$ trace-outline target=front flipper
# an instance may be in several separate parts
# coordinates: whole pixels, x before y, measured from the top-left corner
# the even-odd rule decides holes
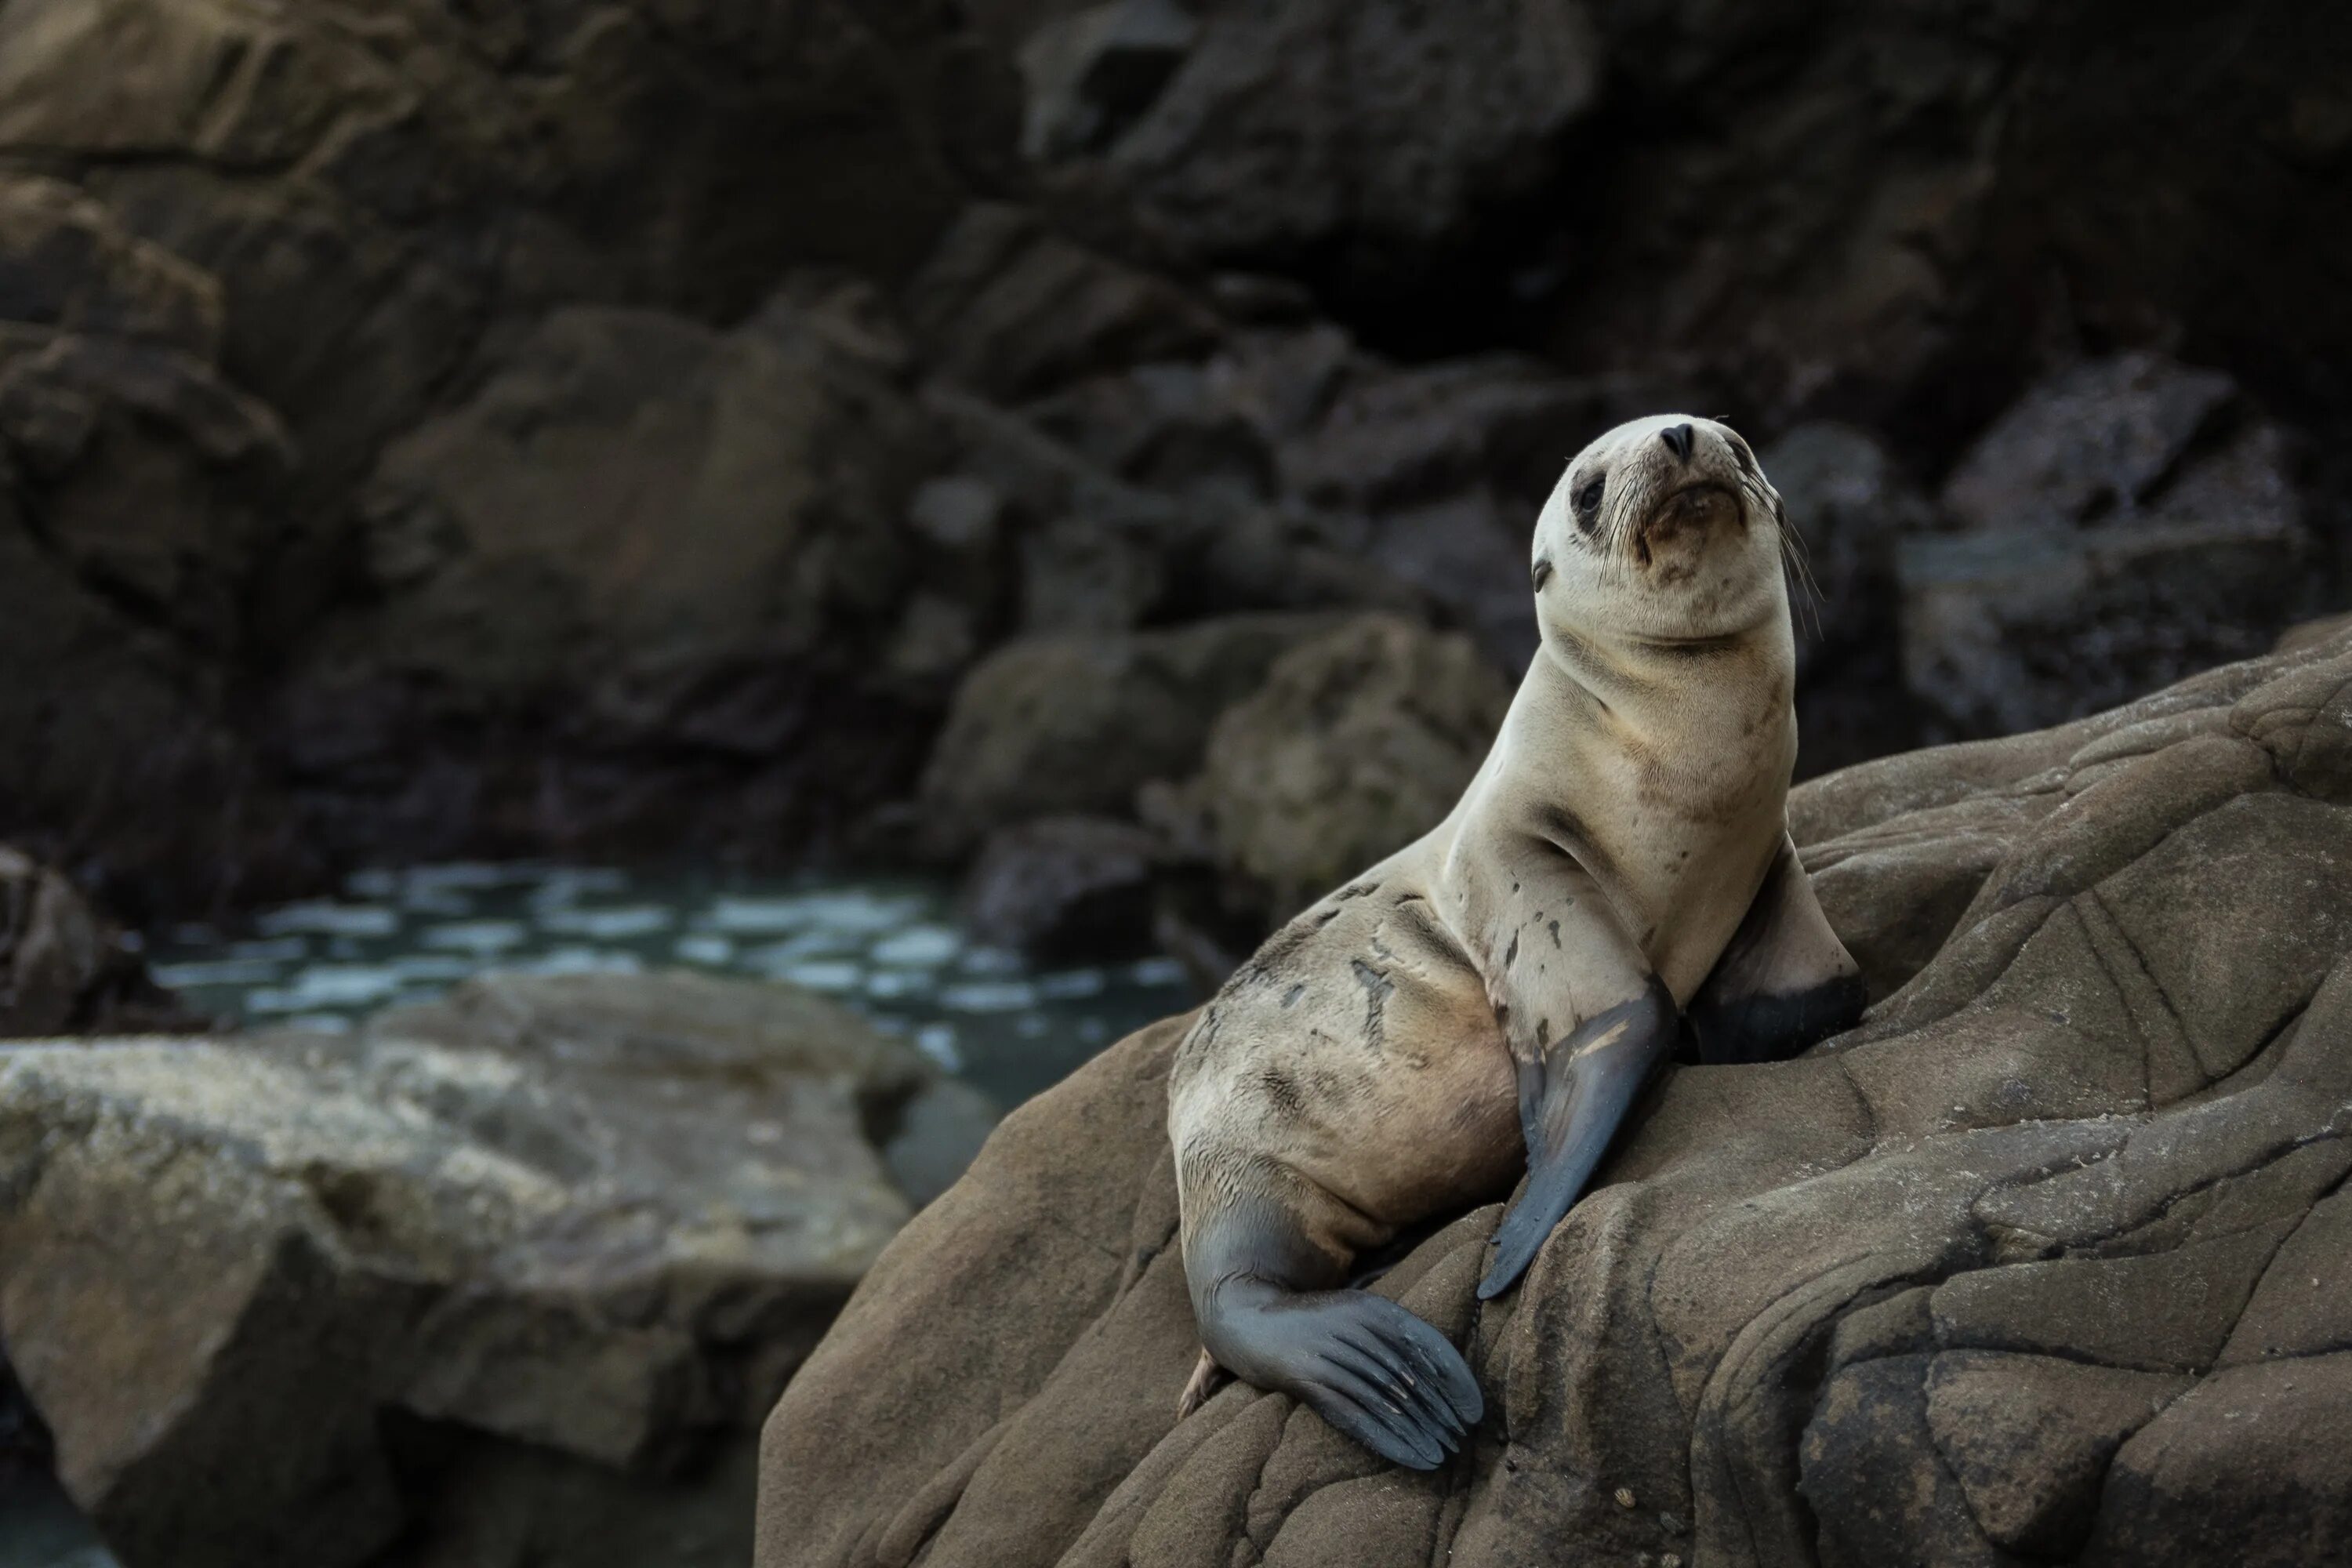
[[[1687,1009],[1701,1062],[1749,1063],[1790,1058],[1859,1020],[1868,996],[1857,965],[1826,921],[1791,843],[1784,834],[1777,857],[1740,925]]]
[[[1520,1069],[1521,1119],[1528,1147],[1528,1177],[1524,1192],[1496,1233],[1496,1259],[1476,1291],[1480,1300],[1492,1299],[1515,1283],[1581,1194],[1632,1108],[1673,1053],[1678,1036],[1678,1016],[1671,994],[1653,974],[1640,994],[1598,1012]]]

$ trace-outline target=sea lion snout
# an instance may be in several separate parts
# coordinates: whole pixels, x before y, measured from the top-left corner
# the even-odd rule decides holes
[[[1703,481],[1675,491],[1656,505],[1634,531],[1633,544],[1637,563],[1646,570],[1663,560],[1684,565],[1693,563],[1717,535],[1746,531],[1747,519],[1737,495],[1721,484]]]

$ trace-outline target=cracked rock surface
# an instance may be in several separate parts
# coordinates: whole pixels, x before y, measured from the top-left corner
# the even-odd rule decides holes
[[[1426,1477],[1386,1468],[1286,1397],[1231,1384],[1181,1426],[1171,1416],[1196,1349],[1179,1258],[1162,1080],[1184,1019],[1147,1028],[1006,1121],[965,1180],[899,1233],[769,1421],[762,1453],[761,1568],[1559,1563],[2305,1563],[2329,1558],[2352,1521],[2352,635],[2341,631],[2059,729],[1866,763],[1800,790],[1791,818],[1825,907],[1864,964],[1878,999],[1860,1027],[1785,1064],[1679,1069],[1515,1292],[1481,1309],[1472,1296],[1500,1205],[1463,1215],[1376,1284],[1463,1343],[1487,1394],[1488,1417],[1457,1461]]]

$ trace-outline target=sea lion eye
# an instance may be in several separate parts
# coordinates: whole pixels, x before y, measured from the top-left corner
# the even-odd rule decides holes
[[[1605,475],[1593,479],[1576,492],[1572,499],[1573,509],[1583,530],[1590,534],[1597,524],[1597,513],[1605,488]]]

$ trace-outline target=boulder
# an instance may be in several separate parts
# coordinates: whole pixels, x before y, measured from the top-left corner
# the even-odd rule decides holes
[[[21,1044],[0,1048],[0,1324],[17,1378],[53,1436],[58,1476],[124,1564],[622,1564],[659,1540],[665,1560],[719,1568],[746,1550],[752,1427],[911,1205],[884,1156],[938,1082],[922,1058],[830,1004],[799,992],[680,974],[480,977],[436,1004],[387,1012],[354,1033]]]
[[[1060,816],[1041,818],[1000,830],[988,838],[966,879],[962,899],[966,922],[981,941],[1027,952],[1045,962],[1076,961],[1131,954],[1150,948],[1160,845],[1154,835],[1134,824],[1099,817]]]
[[[24,0],[0,18],[0,835],[100,863],[142,900],[178,912],[318,882],[322,861],[604,837],[690,838],[727,815],[754,841],[806,838],[798,804],[836,779],[851,799],[877,791],[860,769],[911,771],[899,714],[857,693],[846,743],[793,747],[810,765],[792,779],[728,776],[753,718],[824,708],[830,687],[744,677],[667,661],[691,628],[625,622],[638,664],[660,667],[645,706],[702,705],[686,727],[716,736],[684,766],[636,762],[490,758],[480,730],[531,661],[500,629],[570,643],[568,594],[607,549],[620,490],[680,500],[679,386],[649,363],[644,446],[616,440],[578,468],[607,487],[543,563],[481,623],[382,630],[379,573],[425,574],[454,541],[442,521],[386,514],[369,478],[416,479],[419,447],[441,444],[436,479],[482,502],[484,466],[513,464],[517,521],[541,523],[572,474],[535,472],[528,438],[450,451],[486,381],[512,394],[516,353],[570,306],[669,320],[682,337],[722,338],[802,269],[847,268],[886,292],[906,280],[968,200],[967,178],[1009,173],[1018,131],[1018,78],[947,13],[884,16],[834,0],[770,15],[695,4],[646,14],[625,6],[251,5],[219,0]],[[935,709],[969,647],[936,605],[913,616],[901,658],[857,653]],[[889,439],[887,413],[824,443],[854,466],[861,431]],[[856,555],[873,518],[808,549],[810,556]],[[557,468],[581,426],[542,405]],[[812,559],[793,565],[822,597],[841,563]],[[758,463],[705,487],[776,482]],[[727,416],[770,424],[739,397]]]
[[[551,314],[466,405],[427,423],[390,447],[361,501],[370,601],[321,629],[280,685],[269,717],[272,749],[329,832],[374,843],[377,856],[460,853],[469,843],[585,837],[743,845],[791,837],[802,800],[860,801],[873,770],[907,771],[900,688],[950,682],[978,640],[962,599],[914,603],[927,583],[908,515],[915,485],[936,459],[936,432],[902,382],[903,349],[861,314],[859,297],[793,286],[729,332],[656,310],[578,307]]]
[[[1018,401],[1088,374],[1204,350],[1214,342],[1220,327],[1213,314],[1165,278],[1111,259],[1053,232],[1033,214],[1004,204],[981,203],[965,209],[903,291],[904,310],[931,364],[943,374],[993,398]]]
[[[1153,800],[1150,813],[1178,842],[1196,847],[1223,878],[1229,904],[1249,911],[1259,930],[1269,930],[1325,892],[1418,837],[1445,816],[1476,772],[1502,723],[1514,690],[1462,634],[1439,634],[1394,616],[1366,616],[1304,644],[1275,661],[1261,689],[1225,710],[1211,731],[1199,776]]]
[[[1600,87],[1599,38],[1582,6],[1553,0],[1489,0],[1440,8],[1317,1],[1276,7],[1218,0],[1197,8],[1201,29],[1162,86],[1099,157],[1079,160],[1074,173],[1114,188],[1148,225],[1195,260],[1298,263],[1322,250],[1339,251],[1352,273],[1394,284],[1452,245],[1483,207],[1532,193],[1555,169],[1559,138],[1593,105]],[[1055,122],[1054,88],[1033,79],[1032,112]],[[1041,57],[1059,41],[1050,36],[1035,46]]]
[[[1363,356],[1348,364],[1322,407],[1280,447],[1282,480],[1302,502],[1356,521],[1365,558],[1417,588],[1444,623],[1469,632],[1495,662],[1515,674],[1525,668],[1538,644],[1527,563],[1536,517],[1572,456],[1595,436],[1627,416],[1676,405],[1666,389],[1625,378],[1570,378],[1522,356],[1489,353],[1431,366],[1400,367]]]
[[[179,1032],[204,1027],[204,1021],[153,981],[139,955],[137,940],[100,914],[62,874],[0,844],[0,1037]]]
[[[2265,650],[2302,606],[2310,585],[2310,544],[2288,468],[2284,432],[2252,416],[2226,377],[2135,353],[2081,365],[2032,390],[1979,439],[1945,484],[1942,505],[1960,531],[1912,536],[1898,545],[1906,679],[1944,736],[1996,734],[2063,720],[2116,703],[2210,665]]]
[[[1886,991],[1857,1028],[1786,1063],[1680,1068],[1513,1292],[1485,1305],[1474,1298],[1500,1205],[1459,1215],[1373,1284],[1460,1342],[1486,1390],[1487,1415],[1454,1462],[1427,1476],[1389,1468],[1286,1397],[1232,1384],[1180,1426],[1173,1406],[1196,1356],[1164,1128],[1167,1067],[1186,1019],[1148,1027],[1007,1120],[965,1179],[898,1237],[768,1421],[761,1485],[761,1568],[915,1561],[943,1568],[1212,1563],[2016,1563],[2023,1553],[2161,1564],[2324,1559],[2352,1519],[2340,1232],[2352,1068],[2352,637],[2229,668],[2066,729],[1864,765],[1798,790],[1791,818],[1827,910]],[[1943,929],[1908,950],[1870,939],[1925,889],[1958,902]]]
[[[1218,355],[1206,365],[1151,364],[1078,383],[1015,414],[940,384],[927,387],[923,402],[953,439],[953,477],[986,485],[1003,501],[997,516],[1013,583],[1009,619],[1022,634],[1115,633],[1246,612],[1418,605],[1423,595],[1360,554],[1360,538],[1328,515],[1285,503],[1264,504],[1273,458],[1267,439],[1240,406],[1250,395],[1230,384],[1229,368],[1264,365],[1259,357]]]
[[[139,902],[200,900],[301,870],[306,856],[285,842],[278,809],[243,810],[266,802],[229,733],[222,698],[228,663],[253,639],[253,614],[285,533],[276,516],[299,455],[275,414],[221,374],[222,290],[217,278],[133,234],[118,215],[60,180],[0,175],[0,831],[47,855],[67,855]],[[174,814],[154,810],[158,799],[184,803]]]
[[[757,656],[791,656],[881,619],[905,584],[905,519],[914,475],[927,467],[927,422],[900,387],[888,344],[853,337],[837,318],[783,299],[728,334],[661,312],[579,307],[551,315],[467,405],[418,429],[387,451],[367,501],[367,569],[385,605],[373,627],[352,630],[371,667],[461,692],[468,703],[511,710],[572,692],[598,718],[628,723],[637,687],[683,686]]]
[[[1906,722],[1913,705],[1904,686],[1895,560],[1898,541],[1932,530],[1937,521],[1930,501],[1907,478],[1884,441],[1856,426],[1815,420],[1788,431],[1758,453],[1762,468],[1782,498],[1794,542],[1789,575],[1797,640],[1797,708],[1803,742],[1799,766],[1810,774],[1822,773],[1915,743],[1918,737]]]
[[[1024,42],[1018,54],[1027,96],[1022,148],[1030,160],[1043,162],[1100,150],[1147,109],[1200,37],[1199,22],[1173,0],[1114,0],[1045,23]]]
[[[1217,714],[1257,687],[1279,655],[1330,627],[1329,618],[1305,615],[1249,615],[1219,618],[1173,629],[1118,636],[1017,638],[989,656],[963,682],[925,770],[917,801],[923,843],[942,855],[965,854],[994,830],[1051,815],[1128,816],[1146,782],[1185,777],[1194,770]]]

